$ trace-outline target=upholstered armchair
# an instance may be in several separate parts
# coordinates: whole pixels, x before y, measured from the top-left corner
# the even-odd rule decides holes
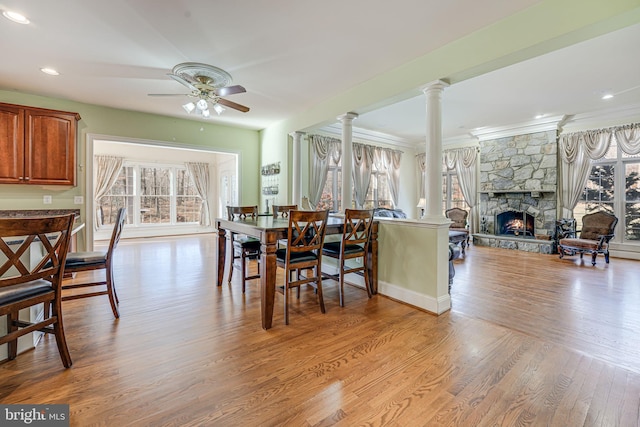
[[[581,259],[585,252],[591,254],[592,258],[592,265],[596,265],[596,258],[599,253],[603,254],[605,258],[605,262],[609,264],[609,242],[614,236],[614,230],[619,218],[603,211],[593,213],[584,215],[582,219],[582,227],[579,237],[572,236],[559,239],[558,245],[559,257],[562,258],[566,255],[574,255],[579,253]]]
[[[469,234],[467,224],[468,211],[460,208],[455,207],[445,211],[445,216],[453,222],[450,225],[450,231],[457,231],[466,233],[466,243],[468,246],[469,240]]]

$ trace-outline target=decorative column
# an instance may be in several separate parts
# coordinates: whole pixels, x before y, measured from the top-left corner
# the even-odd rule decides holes
[[[293,140],[293,165],[292,188],[292,199],[291,203],[297,205],[300,209],[301,199],[301,183],[302,179],[301,174],[301,140],[304,133],[297,131],[291,133]]]
[[[445,82],[438,80],[427,85],[423,90],[426,97],[426,115],[427,119],[426,138],[426,155],[425,194],[426,202],[424,220],[429,220],[435,222],[441,222],[445,219],[442,208],[442,110],[441,106],[443,89],[449,85]]]
[[[352,168],[353,160],[352,147],[353,143],[352,136],[352,121],[358,117],[358,114],[350,112],[336,118],[342,122],[342,149],[341,160],[342,190],[341,194],[342,198],[342,205],[341,212],[344,212],[346,208],[351,208],[352,202],[353,183]]]

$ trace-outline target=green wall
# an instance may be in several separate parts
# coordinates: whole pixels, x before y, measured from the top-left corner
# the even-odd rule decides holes
[[[0,102],[74,112],[80,113],[81,119],[78,124],[77,179],[77,186],[72,188],[55,186],[5,185],[0,184],[0,209],[69,209],[80,208],[84,218],[84,205],[73,205],[73,197],[79,195],[86,196],[85,157],[85,148],[88,134],[95,134],[134,139],[167,142],[178,147],[182,145],[192,148],[209,148],[219,151],[239,154],[239,173],[242,186],[241,200],[249,202],[259,200],[259,179],[260,151],[259,132],[252,130],[203,122],[104,107],[65,100],[0,90]],[[41,199],[44,194],[53,196],[53,204],[44,206]]]

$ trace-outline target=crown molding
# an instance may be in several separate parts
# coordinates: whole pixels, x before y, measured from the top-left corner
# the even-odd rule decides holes
[[[570,116],[565,115],[561,116],[547,117],[522,123],[498,127],[490,127],[474,130],[469,132],[475,137],[482,141],[514,136],[555,130],[554,131],[560,130],[566,121]]]
[[[379,143],[394,146],[400,146],[406,148],[415,149],[417,145],[409,140],[380,132],[374,131],[353,126],[352,129],[352,135],[354,139],[356,139]],[[321,128],[320,127],[319,131],[333,136],[342,137],[342,123],[335,123]]]
[[[562,130],[566,133],[570,132],[587,130],[627,124],[640,121],[640,104],[634,104],[606,110],[606,111],[577,114],[573,116],[567,121]]]

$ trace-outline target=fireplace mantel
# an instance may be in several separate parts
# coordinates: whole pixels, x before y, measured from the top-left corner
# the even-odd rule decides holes
[[[491,198],[499,196],[497,195],[505,194],[528,193],[530,193],[532,197],[536,198],[537,197],[541,197],[542,194],[547,193],[554,193],[556,192],[555,188],[551,189],[540,189],[532,190],[534,189],[526,190],[490,190],[480,191],[480,194],[487,194]]]

